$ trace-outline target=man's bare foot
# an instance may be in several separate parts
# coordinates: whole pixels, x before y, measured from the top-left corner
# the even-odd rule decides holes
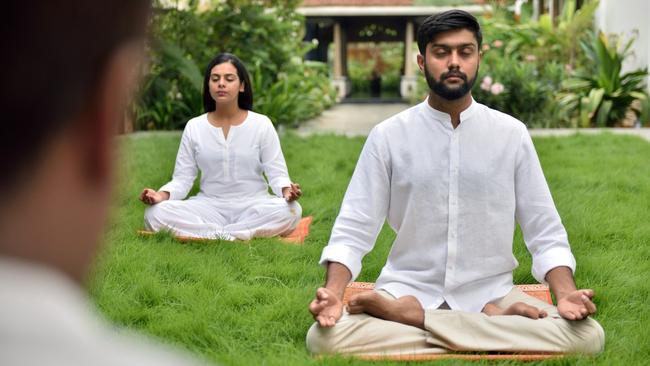
[[[348,311],[352,314],[365,313],[383,319],[417,327],[424,330],[424,310],[418,300],[412,296],[406,296],[395,300],[386,298],[375,291],[365,291],[352,296],[348,304]]]
[[[545,318],[547,315],[546,311],[539,309],[535,307],[522,302],[516,302],[511,305],[507,308],[503,309],[494,304],[490,303],[486,304],[482,312],[490,316],[497,315],[518,315],[526,317],[533,319]]]

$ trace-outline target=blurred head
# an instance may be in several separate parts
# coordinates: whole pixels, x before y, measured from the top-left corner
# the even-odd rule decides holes
[[[27,2],[14,1],[3,4],[3,21],[0,25],[0,49],[4,50],[0,63],[1,80],[0,109],[3,113],[2,140],[0,147],[0,189],[5,196],[0,203],[0,254],[55,266],[80,280],[96,251],[97,239],[103,228],[111,190],[112,144],[114,130],[124,117],[126,103],[138,68],[150,5],[146,0],[70,0],[63,2],[36,0]]]
[[[242,61],[234,55],[229,53],[221,53],[214,58],[207,66],[204,77],[203,96],[204,112],[210,112],[216,109],[217,104],[222,104],[230,103],[236,100],[239,108],[246,110],[252,110],[253,104],[253,95],[249,75]]]
[[[417,41],[420,53],[418,57],[418,63],[425,76],[431,92],[446,100],[457,100],[468,95],[476,79],[480,60],[480,48],[482,41],[482,36],[479,24],[475,17],[465,11],[457,10],[452,10],[428,17],[418,29]]]

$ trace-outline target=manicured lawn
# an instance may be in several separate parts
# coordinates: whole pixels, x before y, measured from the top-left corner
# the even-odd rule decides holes
[[[356,365],[383,364],[338,359],[315,360],[306,352],[304,338],[312,319],[306,308],[315,290],[323,281],[324,270],[316,264],[325,245],[364,140],[329,136],[302,138],[291,135],[283,137],[282,142],[292,178],[303,186],[305,194],[301,201],[305,215],[314,215],[313,229],[304,246],[287,245],[274,239],[254,240],[250,242],[181,244],[165,235],[142,239],[133,233],[142,226],[143,205],[135,198],[144,186],[159,187],[171,176],[180,133],[130,135],[122,140],[122,177],[116,193],[113,220],[106,235],[106,246],[99,260],[91,288],[92,296],[103,313],[114,322],[141,331],[225,365],[278,365],[335,364]],[[594,288],[599,311],[596,317],[604,327],[607,336],[606,351],[595,359],[573,358],[544,364],[645,364],[650,350],[650,144],[638,138],[608,135],[535,139],[536,145],[557,206],[567,229],[578,262],[577,279],[580,286]],[[382,267],[394,235],[385,226],[374,251],[366,257],[360,280],[373,281]],[[515,253],[520,262],[514,278],[519,283],[531,283],[530,260],[518,231],[515,235]],[[441,364],[461,364],[457,360]]]

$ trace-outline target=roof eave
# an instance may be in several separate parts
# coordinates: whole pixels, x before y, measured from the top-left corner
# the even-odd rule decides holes
[[[448,10],[457,9],[466,11],[475,14],[480,14],[490,9],[487,5],[466,5],[457,7],[451,6],[330,6],[308,7],[298,7],[297,12],[307,17],[347,17],[370,16],[374,17],[389,16],[426,16],[443,12]]]

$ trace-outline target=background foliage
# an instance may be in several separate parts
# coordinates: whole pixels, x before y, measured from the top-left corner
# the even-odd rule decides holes
[[[353,95],[370,95],[370,78],[372,71],[378,68],[384,69],[381,73],[381,94],[384,96],[396,97],[399,95],[400,83],[403,70],[404,50],[403,42],[380,42],[374,46],[381,55],[380,66],[377,59],[359,60],[348,58],[348,77],[352,85],[352,91]]]
[[[599,1],[584,1],[581,8],[576,10],[576,0],[567,0],[559,16],[553,21],[548,14],[541,15],[538,20],[531,19],[532,10],[529,4],[524,5],[521,15],[517,20],[511,9],[512,1],[487,1],[493,8],[479,19],[483,33],[482,61],[478,76],[472,92],[475,100],[514,116],[531,127],[593,127],[616,126],[638,120],[642,123],[650,123],[650,107],[644,81],[645,70],[633,70],[627,74],[622,72],[622,65],[628,56],[633,39],[628,39],[624,44],[614,35],[600,39],[593,35],[593,19]],[[421,77],[417,99],[428,90],[425,81]]]
[[[251,74],[255,97],[254,110],[269,116],[276,124],[293,126],[316,115],[334,103],[336,92],[328,81],[329,70],[325,64],[303,60],[303,54],[314,45],[302,42],[304,19],[295,10],[301,0],[223,0],[212,2],[210,7],[200,8],[197,1],[191,1],[188,8],[164,7],[157,3],[152,25],[152,41],[149,49],[150,61],[139,97],[134,106],[135,129],[181,129],[188,119],[202,113],[201,93],[203,68],[218,52],[227,51],[238,55],[246,64]],[[637,120],[644,124],[650,123],[650,105],[645,88],[644,70],[633,70],[625,76],[621,67],[629,53],[629,43],[619,45],[615,40],[599,44],[599,37],[590,36],[598,1],[588,0],[576,11],[576,0],[567,0],[559,17],[554,21],[546,14],[532,21],[530,3],[525,5],[521,17],[514,17],[511,7],[512,1],[494,1],[487,1],[493,8],[480,19],[484,34],[483,59],[473,94],[478,101],[515,116],[531,127],[582,127],[615,126]],[[403,48],[394,44],[378,44],[385,69],[381,79],[384,95],[395,93],[399,85]],[[376,65],[372,62],[360,63],[349,60],[349,76],[355,90],[363,93],[369,90],[369,75]],[[419,101],[428,89],[422,77],[412,101]]]
[[[516,117],[531,127],[561,127],[567,125],[566,121],[559,118],[556,96],[561,87],[562,80],[576,68],[589,61],[579,49],[579,42],[591,28],[597,2],[588,2],[579,10],[575,11],[575,1],[567,0],[563,10],[555,25],[548,14],[544,14],[536,21],[530,18],[531,9],[524,9],[521,19],[517,21],[508,9],[496,2],[492,2],[494,12],[486,15],[482,22],[484,38],[482,66],[473,92],[476,99],[486,104]],[[502,88],[494,87],[500,83]]]
[[[597,62],[588,64],[574,73],[573,77],[563,81],[564,92],[560,94],[560,108],[565,118],[570,119],[573,125],[584,127],[597,126],[597,127],[614,126],[627,118],[634,120],[638,118],[647,110],[648,98],[644,86],[647,70],[637,70],[625,73],[622,72],[623,61],[629,54],[634,39],[630,39],[625,44],[620,37],[612,36],[608,37],[602,33],[596,34],[592,33],[589,38],[580,43],[587,57]]]
[[[218,52],[229,52],[238,56],[246,65],[252,79],[254,95],[254,110],[267,115],[277,124],[293,124],[317,114],[333,103],[335,93],[329,85],[327,67],[321,63],[303,61],[303,55],[312,46],[302,42],[303,18],[294,11],[300,0],[226,0],[213,3],[209,8],[200,8],[195,0],[186,8],[163,7],[159,2],[155,6],[155,12],[152,22],[152,40],[149,51],[150,60],[143,87],[134,108],[137,129],[181,129],[189,118],[203,113],[201,98],[204,67]]]

